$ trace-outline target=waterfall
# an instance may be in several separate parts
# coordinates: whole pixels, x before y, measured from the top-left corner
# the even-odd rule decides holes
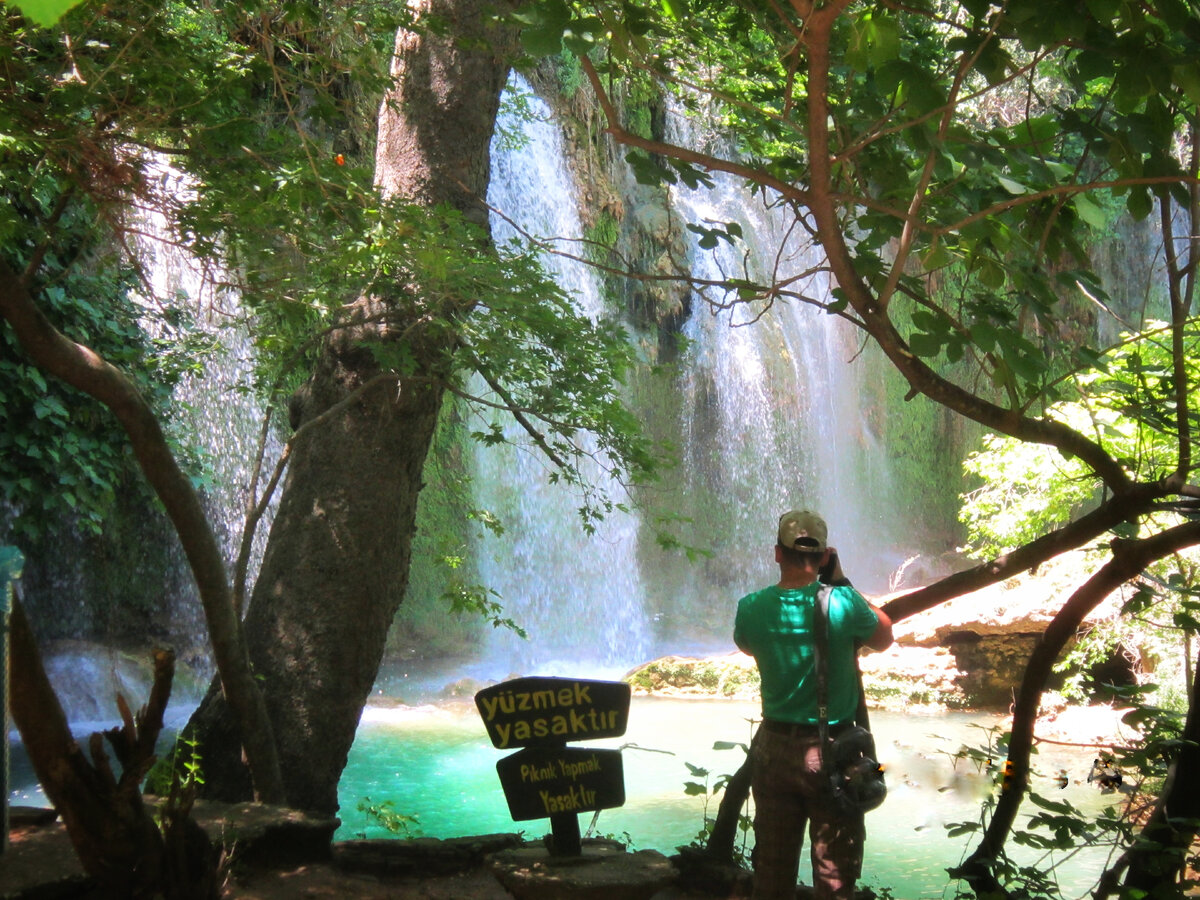
[[[659,552],[646,517],[614,511],[593,535],[586,533],[576,510],[581,498],[567,486],[550,484],[548,465],[511,419],[503,424],[511,445],[477,448],[471,461],[476,506],[497,514],[505,534],[480,536],[472,546],[480,581],[501,595],[506,613],[529,631],[529,641],[494,630],[480,653],[489,678],[515,673],[619,675],[629,667],[663,652],[685,652],[696,642],[727,648],[733,601],[773,577],[771,543],[775,521],[784,508],[810,505],[825,514],[850,576],[865,590],[881,591],[897,561],[898,531],[886,452],[860,399],[864,379],[855,330],[836,318],[794,300],[780,300],[767,312],[739,306],[714,314],[699,295],[682,329],[689,342],[670,392],[670,439],[680,448],[681,466],[641,499],[653,511],[685,519],[683,541],[713,553],[695,565]],[[199,264],[173,232],[169,215],[153,207],[136,212],[133,228],[146,234],[137,244],[147,272],[146,305],[174,303],[214,334],[220,345],[201,378],[184,380],[178,395],[188,407],[183,430],[204,438],[209,508],[230,560],[236,547],[261,411],[252,394],[253,350],[242,327],[231,327],[241,313],[229,273]],[[526,232],[546,241],[581,239],[578,192],[565,163],[562,137],[550,109],[518,74],[508,86],[531,116],[505,111],[498,129],[489,197],[498,247]],[[816,267],[820,259],[802,237],[788,232],[789,218],[731,179],[717,178],[716,189],[672,190],[672,215],[691,223],[739,221],[746,246],[703,249],[693,240],[689,263],[697,279],[739,273],[744,263],[759,282],[775,267],[787,278]],[[596,274],[581,263],[546,253],[544,263],[590,318],[607,314]],[[186,201],[192,186],[162,162],[153,163],[163,208]],[[829,296],[827,277],[818,271],[804,279],[803,291],[819,299]],[[597,468],[586,474],[619,500],[625,497]],[[187,613],[204,635],[197,603]],[[259,553],[270,523],[259,525]]]
[[[146,292],[138,297],[144,306],[169,306],[183,312],[212,339],[212,349],[204,361],[204,374],[182,378],[174,394],[183,411],[178,425],[197,442],[205,472],[204,497],[211,522],[231,569],[239,548],[245,516],[245,507],[264,410],[254,393],[254,347],[246,326],[234,277],[219,262],[194,254],[178,233],[168,211],[193,199],[195,189],[191,179],[160,158],[151,157],[147,166],[147,180],[158,184],[156,203],[133,210],[132,217],[139,236],[135,244],[146,282]],[[247,581],[253,585],[273,515],[273,506],[258,527]],[[282,446],[272,431],[266,448],[265,467],[280,456]],[[163,329],[159,317],[147,317],[144,327],[157,337]]]
[[[144,158],[146,181],[155,188],[151,201],[127,209],[125,222],[141,275],[141,289],[133,295],[146,311],[141,325],[154,339],[177,340],[176,328],[204,334],[209,344],[201,374],[185,375],[175,387],[176,412],[166,424],[182,446],[195,447],[203,471],[202,494],[208,518],[224,551],[227,567],[230,572],[240,544],[246,494],[263,411],[252,390],[254,348],[241,317],[240,299],[228,271],[192,252],[173,224],[172,211],[194,197],[193,182],[160,156]],[[72,640],[48,649],[46,663],[52,682],[69,720],[82,726],[117,717],[113,697],[120,691],[135,707],[145,700],[152,681],[150,659],[133,657],[116,648]],[[205,689],[212,672],[206,621],[186,560],[179,549],[172,571],[162,573],[169,641],[179,659],[169,715],[184,719]],[[248,581],[252,585],[270,524],[270,512],[258,528]],[[278,441],[268,447],[268,464],[279,455]],[[165,529],[160,539],[176,543]]]
[[[501,537],[487,535],[475,545],[483,584],[501,594],[506,612],[528,631],[528,641],[506,633],[495,633],[487,654],[496,674],[595,674],[615,677],[649,653],[649,629],[637,561],[638,519],[633,515],[613,511],[591,535],[585,532],[576,509],[581,499],[568,487],[548,483],[549,465],[510,418],[504,431],[511,444],[476,448],[474,477],[476,504],[498,515],[506,531]],[[542,240],[580,240],[582,233],[574,184],[566,169],[561,137],[547,105],[533,95],[524,78],[514,72],[506,90],[521,96],[532,118],[503,109],[497,133],[520,136],[519,140],[494,141],[489,204],[500,213],[492,215],[492,232],[500,251],[522,231]],[[586,265],[547,253],[542,261],[562,288],[576,298],[579,311],[594,319],[603,313],[597,277]],[[621,488],[595,466],[583,474],[621,500]]]
[[[721,586],[749,588],[772,573],[774,527],[780,513],[790,508],[811,508],[823,514],[850,577],[867,591],[882,592],[898,560],[890,524],[893,491],[884,446],[861,401],[865,366],[855,359],[860,349],[853,326],[795,298],[778,298],[765,310],[762,303],[723,305],[724,297],[701,290],[683,330],[690,344],[680,367],[681,433],[686,455],[681,492],[721,560]],[[829,302],[831,287],[820,250],[797,225],[790,208],[751,193],[740,181],[717,173],[714,188],[673,188],[673,208],[684,222],[711,228],[714,223],[737,222],[744,242],[702,249],[692,234],[691,275],[698,280],[745,276],[759,284],[796,279],[788,288],[820,302]]]
[[[506,612],[531,632],[528,642],[498,634],[486,651],[492,674],[623,669],[658,653],[727,644],[735,598],[775,578],[772,546],[777,518],[786,508],[813,507],[825,517],[848,574],[863,590],[882,592],[900,559],[906,525],[895,513],[885,448],[863,401],[865,369],[855,328],[811,304],[781,297],[768,309],[740,303],[715,311],[699,290],[683,328],[687,343],[672,390],[677,414],[672,439],[681,449],[680,468],[643,498],[651,510],[683,518],[686,541],[713,554],[696,564],[664,559],[638,516],[614,514],[594,537],[583,534],[570,490],[547,483],[547,466],[510,421],[504,432],[518,447],[478,448],[474,473],[476,503],[499,516],[507,532],[476,543],[482,581],[502,596]],[[744,242],[703,249],[693,234],[689,262],[693,278],[795,279],[791,289],[824,303],[831,289],[820,251],[783,207],[718,174],[714,188],[671,189],[672,216],[699,226],[738,222]],[[521,134],[520,146],[494,141],[489,203],[502,213],[491,220],[498,247],[526,232],[541,240],[576,240],[581,236],[578,193],[565,165],[561,137],[549,109],[517,74],[508,84],[534,119],[502,113],[498,134]],[[584,265],[547,253],[545,264],[588,316],[601,316],[604,307],[595,274]]]

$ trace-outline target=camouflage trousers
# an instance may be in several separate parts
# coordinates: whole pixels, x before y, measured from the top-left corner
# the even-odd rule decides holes
[[[861,873],[865,832],[863,814],[846,815],[833,812],[820,771],[819,738],[814,734],[785,734],[759,727],[751,748],[755,845],[753,853],[754,877],[754,900],[794,900],[801,852],[806,828],[809,832],[813,883],[817,900],[852,900],[856,883]]]

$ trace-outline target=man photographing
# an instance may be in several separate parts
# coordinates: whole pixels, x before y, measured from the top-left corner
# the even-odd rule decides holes
[[[752,790],[755,803],[754,900],[793,900],[806,825],[809,830],[815,896],[820,900],[851,900],[861,871],[865,833],[863,813],[837,810],[830,801],[828,782],[822,772],[813,625],[821,574],[830,586],[827,619],[828,652],[827,715],[831,737],[853,724],[860,700],[855,657],[859,644],[881,651],[892,643],[892,623],[886,613],[868,603],[843,575],[834,549],[827,545],[827,523],[811,511],[791,511],[780,517],[775,557],[780,569],[779,583],[743,597],[738,603],[733,640],[742,651],[754,657],[761,677],[762,721],[751,746]]]

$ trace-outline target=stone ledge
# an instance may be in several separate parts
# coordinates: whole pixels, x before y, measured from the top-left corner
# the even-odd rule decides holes
[[[320,816],[292,809],[251,802],[235,804],[199,800],[194,805],[193,816],[214,843],[221,844],[228,848],[235,866],[242,865],[280,867],[330,859],[333,834],[341,823],[335,816]]]
[[[333,847],[334,862],[340,869],[381,877],[445,875],[458,873],[482,865],[488,855],[523,846],[523,837],[514,833],[496,834],[444,839],[431,838],[355,840],[335,843]]]
[[[489,857],[487,864],[504,888],[518,900],[649,900],[676,880],[678,872],[667,858],[657,851],[647,850],[629,853],[622,845],[611,841],[584,841],[582,857],[553,857],[544,846],[528,846],[499,852]]]

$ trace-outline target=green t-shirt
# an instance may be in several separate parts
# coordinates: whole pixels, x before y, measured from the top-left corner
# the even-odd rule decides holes
[[[814,724],[818,721],[816,672],[813,651],[813,611],[820,584],[814,583],[803,588],[787,589],[772,586],[746,596],[739,601],[735,622],[734,639],[738,647],[755,658],[761,677],[762,712],[765,717],[783,722]],[[829,600],[828,722],[832,724],[852,720],[858,707],[858,681],[854,664],[855,643],[869,639],[877,627],[878,618],[862,596],[852,587],[841,586],[830,589]]]

